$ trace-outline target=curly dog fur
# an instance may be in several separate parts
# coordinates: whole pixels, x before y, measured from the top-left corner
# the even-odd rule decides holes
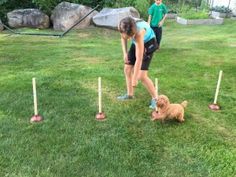
[[[157,106],[158,110],[158,117],[157,117],[152,120],[159,120],[164,121],[166,119],[175,119],[179,121],[180,122],[184,122],[184,109],[187,105],[187,101],[184,101],[180,104],[171,104],[168,97],[165,95],[160,95],[158,98]]]

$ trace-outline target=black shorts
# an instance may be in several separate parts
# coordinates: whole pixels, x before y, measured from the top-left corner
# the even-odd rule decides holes
[[[129,63],[127,63],[125,64],[131,65],[135,65],[136,59],[136,48],[134,43],[132,43],[128,53],[128,57]],[[141,68],[141,70],[148,70],[153,54],[154,53],[148,54],[147,54],[144,52],[142,63]]]

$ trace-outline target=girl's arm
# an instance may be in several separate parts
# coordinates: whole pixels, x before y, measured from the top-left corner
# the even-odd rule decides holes
[[[144,36],[146,31],[144,29],[142,30],[141,30],[137,33],[135,37],[136,45],[136,61],[134,67],[134,72],[132,80],[132,86],[134,87],[136,86],[138,82],[138,78],[140,73],[143,57],[144,51]]]
[[[150,26],[151,22],[151,17],[153,16],[149,15],[148,18],[148,23]]]
[[[121,35],[121,42],[123,54],[123,58],[125,63],[129,62],[128,61],[127,52],[127,39],[124,39]]]
[[[161,27],[162,27],[167,16],[167,15],[166,13],[160,22],[159,22],[158,26]]]

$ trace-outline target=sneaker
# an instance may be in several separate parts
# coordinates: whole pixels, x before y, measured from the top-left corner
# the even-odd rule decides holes
[[[132,99],[135,97],[133,96],[132,96],[125,94],[126,95],[118,96],[117,99],[121,101]]]
[[[151,101],[149,108],[151,109],[155,109],[156,107],[157,101],[154,97]]]

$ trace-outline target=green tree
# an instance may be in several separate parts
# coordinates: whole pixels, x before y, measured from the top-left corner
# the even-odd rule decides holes
[[[32,0],[19,0],[21,1],[17,0],[0,0],[0,17],[4,24],[5,23],[7,22],[7,13],[13,10],[23,8],[33,8],[35,7],[33,3],[32,4]]]
[[[136,0],[135,4],[135,8],[139,11],[141,18],[143,18],[146,22],[148,18],[148,9],[150,5],[150,1],[148,0]]]

